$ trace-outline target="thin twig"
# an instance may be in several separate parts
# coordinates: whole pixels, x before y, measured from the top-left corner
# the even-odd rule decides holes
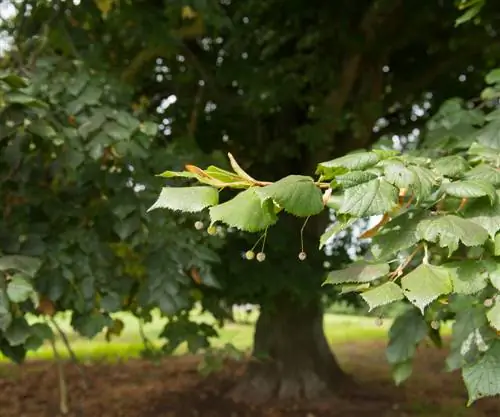
[[[66,415],[69,413],[68,398],[68,392],[66,383],[65,378],[63,364],[55,343],[55,338],[51,336],[50,341],[56,362],[58,372],[59,392],[59,409],[62,415]]]
[[[72,362],[74,363],[78,370],[82,378],[82,384],[84,389],[87,390],[89,385],[87,378],[83,369],[80,365],[79,361],[71,347],[70,343],[65,333],[56,321],[51,317],[49,319],[58,332],[68,352]]]

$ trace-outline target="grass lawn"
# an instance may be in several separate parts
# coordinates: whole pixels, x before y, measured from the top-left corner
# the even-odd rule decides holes
[[[92,340],[84,338],[73,332],[69,323],[69,316],[58,316],[57,321],[71,342],[72,349],[80,359],[85,360],[105,359],[110,360],[131,358],[139,356],[140,352],[144,347],[140,335],[138,319],[127,313],[118,313],[113,316],[120,319],[126,324],[122,333],[119,337],[114,337],[110,343],[105,340],[104,335],[100,335]],[[325,331],[329,341],[333,346],[343,344],[347,342],[367,340],[384,340],[387,336],[387,331],[391,323],[390,319],[383,320],[382,326],[377,326],[373,317],[326,314],[324,322]],[[229,342],[239,349],[244,350],[251,347],[255,319],[256,315],[252,314],[248,324],[238,323],[229,324],[218,330],[220,336],[211,340],[214,347],[223,346]],[[144,334],[159,347],[162,343],[158,336],[167,320],[155,314],[153,321],[144,326]],[[28,359],[53,359],[53,353],[51,347],[48,343],[36,351],[28,353]],[[201,314],[194,314],[195,320],[202,322],[211,322],[210,316]],[[59,340],[56,344],[61,355],[67,357],[68,353],[63,343]],[[175,353],[180,354],[186,352],[186,346],[181,346]],[[0,356],[0,361],[8,361],[5,357]],[[449,326],[444,330],[449,333]]]

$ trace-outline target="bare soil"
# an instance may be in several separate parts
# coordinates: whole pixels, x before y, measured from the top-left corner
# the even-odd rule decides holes
[[[445,352],[426,347],[421,348],[417,358],[415,372],[411,379],[400,388],[394,386],[385,360],[383,343],[366,342],[340,346],[335,349],[343,368],[355,376],[357,384],[341,390],[330,397],[319,401],[304,403],[283,403],[273,402],[259,406],[250,406],[233,402],[224,395],[235,383],[244,370],[245,363],[228,363],[224,370],[204,378],[195,369],[200,358],[189,356],[168,358],[158,363],[140,360],[131,360],[119,363],[91,363],[83,366],[88,388],[83,387],[81,374],[75,366],[69,364],[65,366],[70,398],[70,417],[408,417],[412,416],[433,417],[500,417],[500,398],[481,400],[470,408],[466,408],[466,393],[458,373],[450,374],[442,371]],[[49,362],[31,362],[21,366],[7,365],[0,366],[0,417],[59,417],[59,397],[56,366]]]

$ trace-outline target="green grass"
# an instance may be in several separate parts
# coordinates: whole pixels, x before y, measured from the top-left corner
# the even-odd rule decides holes
[[[78,358],[85,361],[91,360],[118,360],[138,357],[144,347],[140,335],[138,319],[127,313],[118,313],[113,316],[120,319],[126,324],[120,337],[114,337],[111,342],[107,342],[102,334],[91,340],[82,337],[72,331],[69,321],[69,316],[57,316],[57,322],[67,335],[73,350]],[[333,346],[350,342],[368,340],[386,340],[387,332],[392,320],[384,320],[382,326],[377,326],[373,317],[326,314],[324,323],[325,331],[328,340]],[[212,345],[217,348],[229,343],[242,350],[248,350],[251,346],[254,327],[253,323],[256,318],[255,314],[250,316],[250,324],[229,324],[218,330],[220,336],[212,340]],[[152,322],[144,325],[144,333],[157,347],[161,346],[161,340],[158,336],[161,332],[167,320],[156,314]],[[48,343],[37,350],[28,353],[28,360],[48,360],[53,358],[53,352],[51,347]],[[69,355],[62,341],[58,340],[56,345],[62,357],[68,357]],[[208,315],[196,314],[192,317],[197,321],[204,322],[213,322]],[[186,352],[186,348],[183,344],[174,354],[181,354]],[[4,357],[0,356],[0,362],[9,361]]]

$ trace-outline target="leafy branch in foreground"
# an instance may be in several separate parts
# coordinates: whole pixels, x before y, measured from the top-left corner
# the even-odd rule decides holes
[[[199,212],[208,208],[212,227],[217,222],[249,232],[266,231],[277,222],[282,211],[300,217],[314,216],[326,209],[334,209],[338,220],[320,239],[320,248],[337,234],[349,228],[355,220],[380,215],[383,219],[362,237],[371,237],[371,260],[358,262],[343,270],[331,272],[326,281],[331,284],[355,286],[371,309],[402,300],[415,307],[396,321],[391,331],[388,358],[393,367],[395,380],[400,383],[410,376],[412,360],[416,345],[427,335],[439,345],[439,323],[456,314],[452,339],[452,350],[447,362],[451,370],[461,366],[471,402],[482,397],[500,394],[500,366],[489,366],[500,362],[499,340],[500,328],[500,233],[500,137],[499,133],[500,112],[494,110],[487,114],[476,108],[471,110],[459,107],[454,113],[441,109],[429,126],[429,137],[441,137],[440,147],[429,149],[424,148],[417,154],[403,154],[390,150],[377,150],[358,152],[318,164],[315,178],[310,176],[290,175],[274,183],[254,179],[242,169],[231,154],[229,158],[234,173],[211,165],[206,170],[189,165],[184,172],[164,172],[161,176],[193,179],[204,186],[165,187],[151,209],[161,207],[188,212]],[[452,132],[455,123],[470,123],[466,138]],[[219,203],[219,192],[225,189],[236,189],[237,196]],[[498,90],[500,78],[494,72],[487,77],[491,89]],[[470,324],[470,317],[461,313],[475,308],[479,318]],[[255,258],[250,250],[246,259]]]

